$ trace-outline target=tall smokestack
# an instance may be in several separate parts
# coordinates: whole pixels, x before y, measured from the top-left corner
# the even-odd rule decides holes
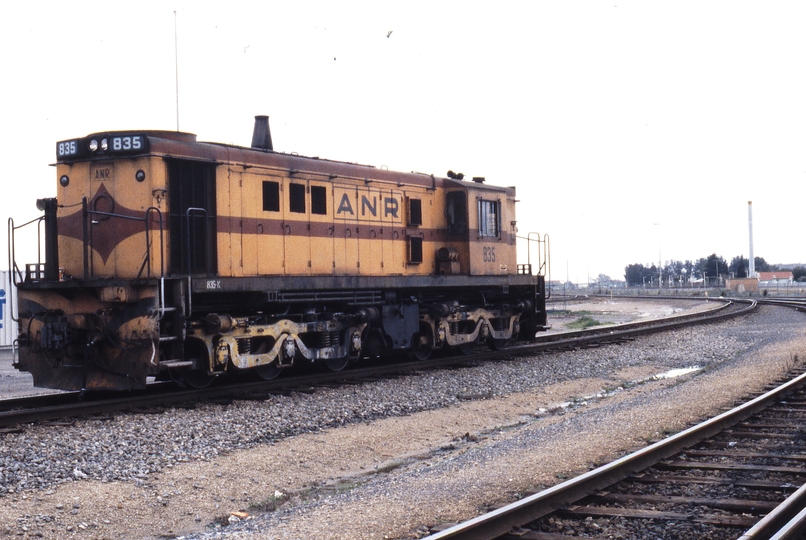
[[[748,213],[749,235],[749,273],[748,277],[755,277],[754,253],[753,248],[753,235],[752,212],[752,201],[748,201]]]
[[[266,150],[273,151],[273,147],[271,137],[269,126],[269,117],[264,115],[255,116],[255,121],[251,146],[253,148],[258,148]]]

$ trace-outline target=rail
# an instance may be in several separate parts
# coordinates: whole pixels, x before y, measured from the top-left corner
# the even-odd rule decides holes
[[[511,530],[542,517],[595,491],[603,489],[663,460],[756,414],[806,384],[806,373],[738,407],[599,468],[530,496],[514,503],[428,536],[426,540],[446,540],[491,539],[504,535]],[[770,515],[766,522],[760,522],[741,538],[745,540],[772,537],[761,534],[760,530],[777,530],[789,520],[791,529],[803,526],[803,516],[794,517],[803,506],[804,489],[800,489],[788,504]],[[793,539],[800,536],[786,536]]]

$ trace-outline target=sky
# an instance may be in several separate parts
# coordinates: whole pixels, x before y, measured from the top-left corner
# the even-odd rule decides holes
[[[726,259],[749,254],[748,201],[752,201],[754,254],[771,263],[806,263],[800,225],[806,196],[806,31],[806,3],[725,1],[563,1],[211,2],[199,1],[75,2],[13,2],[0,6],[0,73],[3,79],[0,144],[6,190],[0,201],[0,215],[18,224],[36,217],[35,199],[55,195],[55,142],[104,130],[163,129],[193,132],[202,140],[250,146],[254,115],[269,114],[274,150],[444,176],[449,169],[517,189],[519,235],[535,232],[550,237],[552,279],[585,283],[601,274],[624,280],[624,266],[720,255]]]

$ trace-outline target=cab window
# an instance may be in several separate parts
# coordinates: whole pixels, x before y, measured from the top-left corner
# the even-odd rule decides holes
[[[498,237],[500,232],[500,214],[498,201],[478,200],[478,218],[479,228],[478,232],[480,237]]]
[[[465,192],[457,191],[447,193],[446,198],[446,207],[445,211],[447,219],[448,234],[464,234],[467,230],[467,204]]]

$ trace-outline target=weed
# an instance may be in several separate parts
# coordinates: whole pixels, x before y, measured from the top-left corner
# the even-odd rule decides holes
[[[339,481],[336,488],[338,493],[344,493],[352,490],[356,488],[359,484],[353,481]]]
[[[801,362],[797,354],[790,353],[789,358],[784,361],[784,368],[785,372],[789,372],[796,368]]]
[[[387,473],[406,465],[406,460],[393,460],[382,464],[376,467],[374,471],[377,473]]]
[[[584,316],[571,323],[567,325],[568,328],[579,329],[583,329],[595,326],[598,326],[602,324],[601,322],[588,316]]]
[[[602,390],[606,394],[611,394],[616,392],[622,390],[629,388],[635,384],[627,382],[623,382],[621,383],[615,383],[604,386]]]
[[[250,503],[249,507],[254,511],[267,512],[274,512],[279,508],[281,504],[289,499],[289,495],[277,492],[263,501]]]

